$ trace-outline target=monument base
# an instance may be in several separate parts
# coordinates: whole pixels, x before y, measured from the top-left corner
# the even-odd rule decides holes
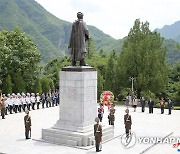
[[[97,72],[94,67],[86,66],[67,66],[69,67],[64,67],[60,73],[60,98],[59,119],[56,123],[52,128],[42,130],[42,139],[49,142],[57,144],[61,144],[71,146],[89,146],[94,144],[94,125],[95,121],[94,121],[97,116]],[[112,127],[108,126],[109,127],[103,127],[103,141],[104,141],[113,137],[114,132]]]
[[[51,143],[63,145],[74,146],[88,146],[95,145],[94,133],[92,129],[91,131],[85,133],[75,132],[74,132],[63,130],[52,128],[48,128],[50,129],[42,129],[42,139]],[[113,138],[114,136],[114,128],[111,126],[105,126],[103,127],[102,142],[103,142]],[[92,127],[93,129],[93,126]]]

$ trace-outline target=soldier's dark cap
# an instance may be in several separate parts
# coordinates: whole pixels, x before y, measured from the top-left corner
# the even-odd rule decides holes
[[[78,18],[82,19],[83,17],[83,13],[82,12],[78,12],[77,15]]]

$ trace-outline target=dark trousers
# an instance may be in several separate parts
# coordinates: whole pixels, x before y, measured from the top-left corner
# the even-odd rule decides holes
[[[153,113],[153,107],[149,107],[149,113]]]
[[[128,129],[126,129],[126,137],[127,139],[130,135],[130,130]]]
[[[8,115],[8,107],[6,107],[5,111],[5,115]]]
[[[100,143],[98,142],[96,142],[96,152],[97,152],[101,151],[100,147]]]
[[[18,107],[18,105],[15,105],[15,110],[14,108],[15,113],[17,113]]]
[[[109,121],[109,125],[113,125],[114,127],[114,123],[115,117],[114,115],[108,115]]]
[[[35,103],[32,103],[32,109],[35,110]]]
[[[55,103],[55,99],[53,99],[52,102],[52,107],[54,107]]]
[[[98,114],[98,119],[99,117],[100,122],[102,122],[102,118],[103,118],[102,114]]]
[[[171,108],[169,108],[169,114],[171,114]]]
[[[37,102],[37,109],[39,109],[40,102]]]
[[[18,107],[18,111],[21,112],[22,105],[19,105]]]
[[[11,105],[10,104],[9,109],[10,114],[12,114],[13,106]]]
[[[59,100],[60,99],[56,98],[56,107],[59,103]]]
[[[46,108],[50,107],[48,106],[49,102],[50,101],[46,100]]]
[[[27,139],[31,137],[30,134],[30,129],[25,127],[25,135],[26,139]]]
[[[44,108],[45,100],[46,99],[42,99],[42,108]]]
[[[24,112],[26,109],[26,104],[25,105],[24,103],[22,107]]]
[[[109,119],[109,125],[113,125],[114,127],[114,120]]]
[[[7,109],[3,108],[2,107],[1,112],[2,119],[5,119],[5,110]]]
[[[31,104],[27,104],[27,107],[30,112],[30,110]]]
[[[161,107],[161,114],[164,114],[164,107]]]
[[[146,111],[145,110],[145,107],[143,105],[142,107],[142,112]]]

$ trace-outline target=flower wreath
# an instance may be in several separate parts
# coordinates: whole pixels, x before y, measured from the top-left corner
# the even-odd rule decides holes
[[[112,104],[112,103],[114,100],[114,96],[112,92],[110,91],[104,91],[100,96],[100,100],[102,103],[102,104],[107,106],[108,105]]]

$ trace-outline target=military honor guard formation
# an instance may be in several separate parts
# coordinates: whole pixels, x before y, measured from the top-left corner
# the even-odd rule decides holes
[[[29,111],[32,110],[36,110],[36,109],[52,107],[57,106],[59,103],[59,93],[57,90],[56,92],[44,93],[41,94],[41,95],[38,93],[34,94],[36,93],[21,93],[21,94],[19,93],[15,94],[16,93],[8,94],[7,96],[1,92],[1,100],[0,107],[1,111],[2,119],[5,119],[5,115],[17,113],[24,112],[27,110]]]

